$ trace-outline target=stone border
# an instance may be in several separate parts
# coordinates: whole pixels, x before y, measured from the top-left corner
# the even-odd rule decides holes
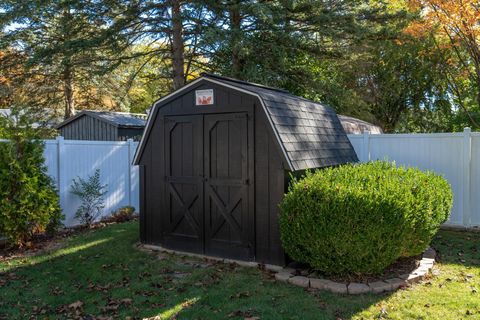
[[[436,251],[429,247],[423,254],[418,267],[408,274],[403,274],[398,277],[366,283],[345,283],[305,276],[300,276],[296,275],[296,270],[289,268],[284,268],[275,274],[275,280],[285,282],[302,287],[318,289],[329,291],[335,293],[357,295],[355,294],[378,293],[394,291],[398,289],[420,281],[424,279],[426,275],[430,272],[435,262]]]
[[[430,247],[423,253],[419,266],[414,270],[408,274],[403,274],[398,277],[366,283],[348,283],[336,282],[331,280],[297,275],[296,269],[276,265],[264,264],[253,262],[222,258],[167,249],[160,246],[136,243],[135,246],[140,249],[148,250],[191,257],[225,263],[234,263],[244,267],[263,267],[268,271],[274,273],[275,280],[288,283],[305,288],[310,288],[324,290],[335,293],[356,295],[358,294],[390,292],[405,287],[411,284],[416,283],[424,279],[427,274],[431,271],[435,262],[436,253],[434,249]]]

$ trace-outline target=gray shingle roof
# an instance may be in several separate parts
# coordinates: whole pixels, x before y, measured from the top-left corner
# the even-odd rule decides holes
[[[146,115],[141,114],[137,114],[117,112],[101,111],[85,110],[80,112],[73,117],[66,120],[57,126],[57,128],[63,127],[65,125],[84,115],[88,115],[93,117],[107,122],[113,125],[120,127],[145,127],[146,123]]]
[[[124,113],[115,112],[93,111],[87,111],[87,113],[93,113],[97,116],[107,121],[109,121],[123,127],[144,127],[146,123],[146,116],[136,114]]]
[[[263,102],[276,132],[294,171],[315,168],[331,166],[358,161],[357,156],[334,110],[326,106],[291,94],[283,90],[244,82],[205,73],[204,77],[217,80],[238,88],[252,92],[258,95]]]

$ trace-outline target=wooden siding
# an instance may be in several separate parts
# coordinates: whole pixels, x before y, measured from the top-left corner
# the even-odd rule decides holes
[[[256,201],[255,207],[256,215],[256,257],[258,261],[281,265],[285,264],[285,255],[281,245],[278,221],[279,209],[278,205],[283,197],[285,189],[285,172],[278,146],[273,140],[267,129],[267,120],[262,110],[258,106],[255,109],[256,120],[255,125],[255,179]]]
[[[268,121],[257,98],[241,92],[221,86],[209,83],[199,82],[199,84],[164,102],[163,106],[152,117],[153,125],[149,135],[145,137],[145,149],[139,160],[139,164],[144,167],[141,184],[145,188],[140,198],[142,202],[140,207],[145,211],[141,213],[143,224],[141,231],[146,233],[141,237],[144,242],[158,244],[163,244],[163,233],[161,229],[162,217],[165,213],[163,206],[165,202],[165,168],[164,118],[169,116],[221,114],[237,112],[247,113],[250,120],[249,130],[254,138],[248,141],[254,151],[249,154],[251,158],[249,171],[251,176],[249,196],[251,200],[254,219],[251,223],[251,232],[254,233],[255,260],[260,262],[280,264],[285,264],[285,255],[280,242],[278,223],[278,205],[283,196],[285,189],[285,172],[279,148],[268,130]],[[214,89],[215,95],[215,104],[210,106],[195,106],[195,90]]]
[[[109,123],[90,116],[86,114],[68,123],[59,129],[61,135],[68,140],[83,140],[106,141],[124,141],[131,139],[139,141],[143,132],[144,128],[134,128],[118,127]]]
[[[60,128],[60,132],[62,136],[66,139],[71,140],[85,140],[108,141],[116,141],[118,132],[116,127],[110,124],[95,118],[84,115]]]

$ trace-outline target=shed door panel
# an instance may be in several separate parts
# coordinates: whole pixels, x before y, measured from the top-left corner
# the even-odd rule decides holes
[[[165,117],[165,172],[164,197],[166,211],[163,215],[162,231],[164,242],[168,247],[197,252],[203,252],[204,227],[203,204],[203,169],[202,165],[203,141],[202,137],[203,117],[198,116]]]
[[[245,259],[252,259],[254,254],[253,237],[253,210],[249,210],[249,182],[248,161],[249,157],[248,136],[248,123],[247,114],[241,113],[234,114],[208,115],[204,116],[204,168],[205,182],[204,186],[205,198],[205,254],[210,255],[220,255],[226,257]]]

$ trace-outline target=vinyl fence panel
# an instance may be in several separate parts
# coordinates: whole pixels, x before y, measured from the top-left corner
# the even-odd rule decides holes
[[[394,161],[399,165],[404,165],[410,167],[416,167],[420,169],[433,171],[445,177],[451,185],[454,195],[454,202],[451,216],[445,224],[449,225],[470,227],[471,226],[480,225],[480,197],[475,194],[475,190],[480,190],[480,134],[472,133],[468,128],[462,133],[418,134],[375,134],[349,135],[350,140],[361,162],[372,160],[383,160]]]
[[[104,202],[105,206],[101,216],[105,216],[123,206],[129,205],[134,206],[138,211],[139,205],[138,184],[138,169],[131,164],[138,142],[129,141],[125,142],[107,141],[65,140],[60,136],[57,140],[46,140],[44,156],[49,173],[56,182],[60,197],[60,204],[65,215],[65,225],[70,226],[80,223],[75,218],[75,213],[80,204],[80,200],[70,192],[73,180],[78,177],[85,179],[94,174],[95,170],[99,168],[102,183],[107,185],[107,192]]]
[[[48,173],[57,183],[57,189],[58,187],[58,151],[57,153],[58,147],[58,141],[56,140],[46,140],[45,143],[45,148],[44,152],[45,164],[47,168],[48,172]]]
[[[480,226],[480,133],[472,133],[471,150],[471,213],[472,211],[471,221],[472,225],[476,226]]]

